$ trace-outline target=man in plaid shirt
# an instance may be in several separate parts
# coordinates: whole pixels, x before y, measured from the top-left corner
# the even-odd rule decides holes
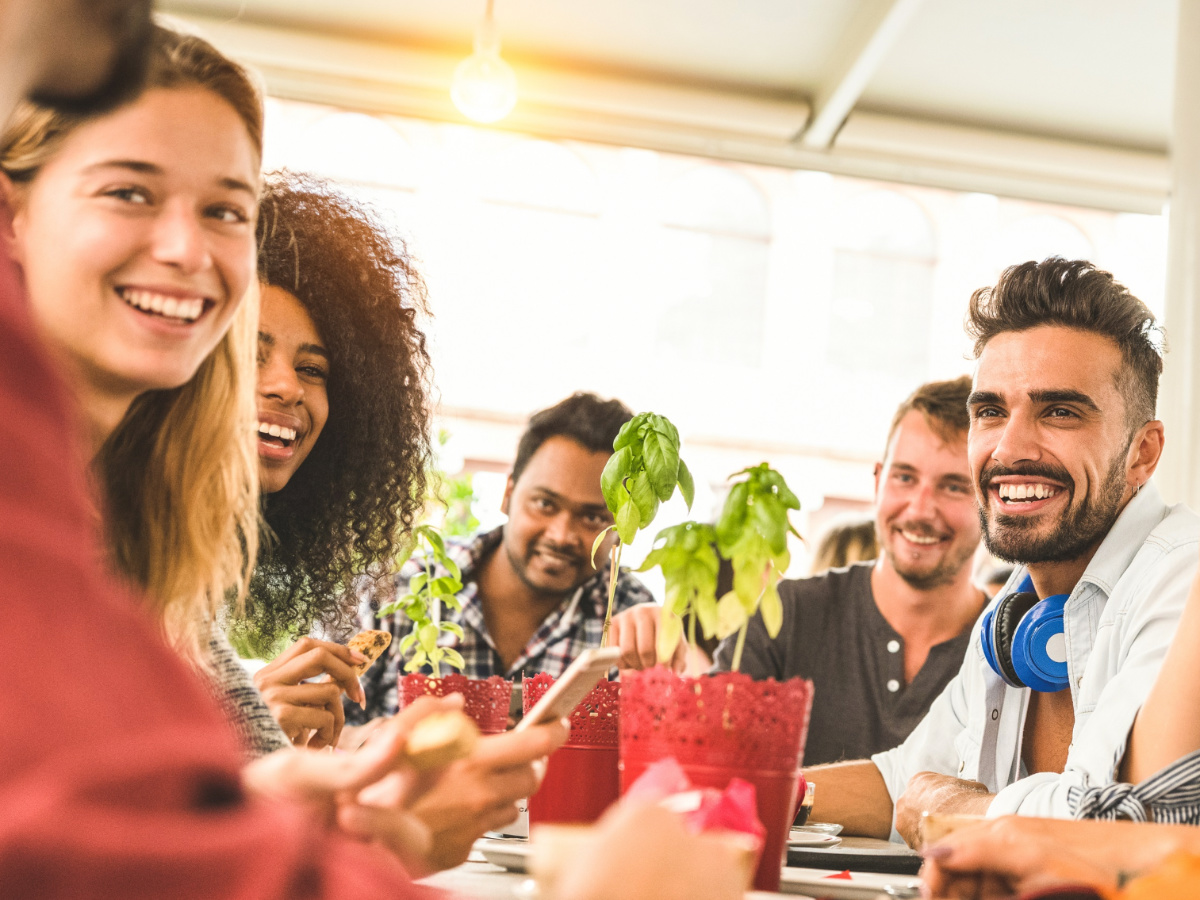
[[[463,589],[458,595],[463,610],[442,609],[443,621],[454,620],[463,628],[463,639],[444,633],[440,643],[457,648],[466,662],[464,674],[477,679],[497,674],[511,680],[540,672],[558,676],[585,648],[599,646],[607,602],[609,551],[617,536],[611,531],[597,551],[596,560],[606,560],[597,572],[591,565],[591,549],[596,536],[613,522],[600,488],[600,477],[618,431],[633,413],[617,400],[605,401],[590,393],[577,393],[552,407],[534,414],[520,440],[503,501],[507,523],[468,542],[448,542],[449,553],[461,569]],[[392,631],[394,638],[383,659],[361,678],[367,700],[366,709],[347,703],[347,723],[354,724],[397,711],[396,680],[402,661],[395,656],[399,641],[412,627],[401,611],[380,619],[375,612],[392,599],[377,589],[363,599],[360,627]],[[626,570],[618,575],[613,613],[654,600],[645,587]],[[386,594],[405,595],[409,579],[425,570],[426,560],[414,557],[396,575]],[[434,576],[447,574],[435,566]]]

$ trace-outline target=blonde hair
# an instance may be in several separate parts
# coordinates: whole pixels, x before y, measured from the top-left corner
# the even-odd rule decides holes
[[[206,666],[209,624],[232,596],[239,608],[246,594],[258,546],[259,502],[255,391],[259,285],[254,278],[225,335],[187,383],[174,389],[149,391],[137,398],[97,454],[92,466],[100,489],[108,549],[116,569],[141,588],[176,651],[197,666]],[[245,71],[200,38],[156,27],[145,89],[197,86],[213,91],[232,106],[244,123],[257,155],[261,157],[263,112],[260,92]],[[0,143],[0,166],[15,183],[28,183],[55,153],[67,135],[92,117],[23,104]]]
[[[810,568],[810,575],[816,575],[830,569],[846,567],[851,564],[875,559],[878,555],[878,545],[874,519],[852,516],[835,520],[819,538]]]

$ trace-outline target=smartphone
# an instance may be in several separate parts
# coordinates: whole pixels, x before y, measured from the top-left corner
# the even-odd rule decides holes
[[[621,655],[620,647],[585,649],[514,728],[518,731],[536,725],[557,721],[569,716],[586,695],[617,663]]]

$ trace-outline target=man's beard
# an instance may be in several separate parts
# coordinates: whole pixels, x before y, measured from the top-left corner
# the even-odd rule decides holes
[[[101,114],[135,98],[144,85],[152,49],[155,26],[151,15],[152,3],[147,0],[138,0],[128,4],[116,29],[114,53],[109,72],[104,81],[86,94],[63,94],[50,89],[34,89],[29,96],[33,102],[66,114],[85,116]]]
[[[975,548],[971,546],[957,550],[953,548],[931,569],[907,568],[901,554],[888,552],[894,570],[909,586],[919,591],[928,591],[952,583],[973,556]],[[928,529],[914,528],[910,524],[906,529],[919,533],[932,535]],[[881,547],[887,547],[886,543],[880,538],[879,543]]]
[[[528,548],[527,555],[523,557],[518,549],[511,546],[505,538],[502,548],[508,558],[511,568],[520,580],[534,593],[547,598],[561,598],[572,592],[591,576],[591,573],[585,574],[581,580],[577,577],[569,587],[564,589],[557,589],[538,583],[530,573],[530,563],[535,551],[535,545]],[[583,571],[582,560],[578,560],[575,555],[569,551],[551,547],[553,551],[575,560],[574,567],[577,573]]]
[[[981,475],[981,493],[985,500],[978,508],[985,546],[992,555],[1005,561],[1022,564],[1076,561],[1097,545],[1111,528],[1118,515],[1126,484],[1124,466],[1126,451],[1116,454],[1097,491],[1090,492],[1079,508],[1072,509],[1071,504],[1074,498],[1074,481],[1065,470],[1037,464],[1012,468],[997,466]],[[1039,517],[998,514],[991,520],[989,484],[991,479],[1003,475],[1045,476],[1065,486],[1068,493],[1068,506],[1055,526],[1045,536],[1034,533],[1043,524]]]

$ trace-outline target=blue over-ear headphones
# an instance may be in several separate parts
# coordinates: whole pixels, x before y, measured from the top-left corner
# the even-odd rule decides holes
[[[1063,616],[1068,594],[1055,595],[1040,601],[1027,574],[1017,591],[1004,597],[985,615],[981,629],[982,649],[988,664],[1007,683],[1015,687],[1028,687],[1039,692],[1057,692],[1069,686]]]

